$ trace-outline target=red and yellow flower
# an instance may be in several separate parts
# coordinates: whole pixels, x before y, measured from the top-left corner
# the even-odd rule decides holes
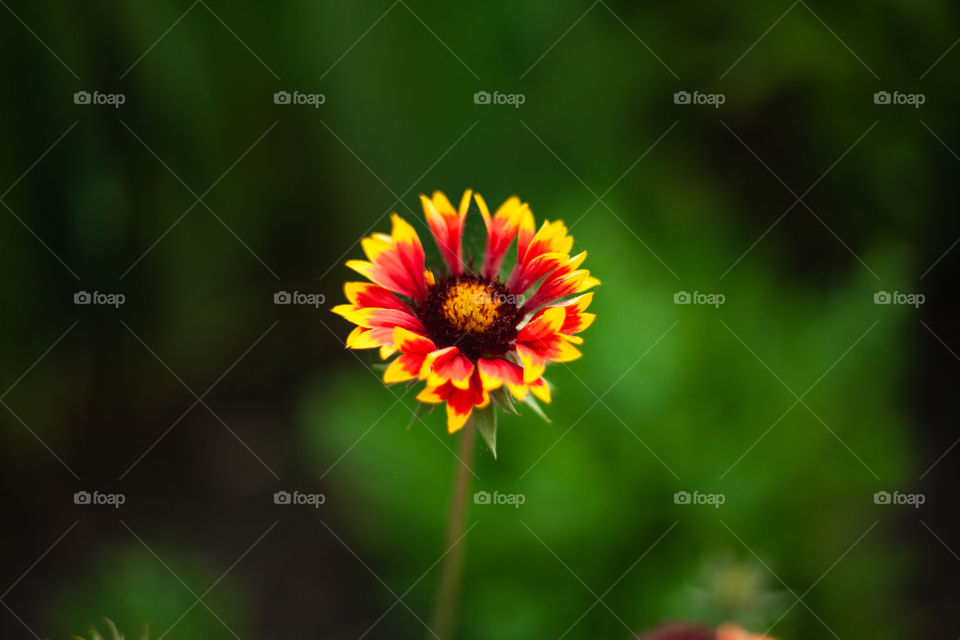
[[[416,398],[423,403],[446,403],[448,430],[453,433],[465,425],[473,410],[488,408],[492,395],[508,393],[517,400],[530,400],[528,393],[548,403],[551,389],[543,377],[547,362],[567,362],[580,357],[581,332],[593,322],[594,314],[586,312],[599,281],[581,267],[587,252],[571,255],[573,240],[562,221],[546,222],[536,229],[530,206],[511,196],[492,216],[483,198],[467,189],[456,209],[441,191],[421,198],[427,224],[444,260],[442,268],[426,267],[424,249],[414,227],[393,213],[391,234],[375,233],[360,242],[367,260],[350,260],[346,264],[369,281],[345,283],[346,303],[332,310],[356,325],[345,342],[348,349],[378,349],[382,360],[393,358],[382,375],[386,384],[422,380],[426,386]],[[463,256],[463,232],[472,195],[486,227],[486,246],[478,266]],[[507,255],[515,244],[517,257],[505,264]]]

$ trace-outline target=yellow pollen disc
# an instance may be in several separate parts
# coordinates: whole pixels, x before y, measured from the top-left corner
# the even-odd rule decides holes
[[[497,319],[501,302],[498,294],[486,285],[474,282],[464,282],[457,285],[449,290],[446,299],[443,304],[443,313],[452,326],[462,331],[483,332]]]

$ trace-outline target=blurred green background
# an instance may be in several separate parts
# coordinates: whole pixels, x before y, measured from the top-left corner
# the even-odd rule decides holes
[[[131,635],[148,623],[154,636],[193,638],[422,637],[434,597],[458,445],[438,411],[407,429],[416,391],[384,388],[369,368],[376,356],[343,351],[349,325],[331,313],[363,234],[387,230],[391,210],[413,221],[428,240],[416,195],[443,189],[454,201],[469,186],[493,205],[516,193],[540,220],[563,218],[601,281],[581,360],[548,370],[554,390],[550,425],[529,414],[501,418],[498,461],[479,448],[473,489],[525,496],[523,506],[471,505],[459,638],[624,638],[669,619],[734,620],[782,639],[952,637],[958,634],[955,497],[956,359],[955,265],[957,155],[957,8],[936,2],[645,4],[626,2],[290,2],[260,6],[222,1],[38,3],[1,0],[0,150],[1,398],[0,474],[5,488],[0,623],[3,638],[64,638],[109,615]],[[324,494],[321,508],[273,504],[278,490]],[[322,307],[273,304],[280,290],[325,294]],[[877,291],[924,293],[924,306],[875,305]],[[73,494],[82,491],[124,494],[123,506],[75,505]],[[122,307],[73,304],[80,290],[124,294]],[[874,504],[877,490],[925,495],[923,507]],[[722,307],[673,304],[678,291],[724,294]],[[874,103],[877,91],[924,94],[923,106]],[[679,491],[724,495],[721,507],[674,503]],[[75,104],[77,91],[124,95],[123,105]],[[474,103],[479,91],[524,95],[522,106]],[[275,104],[278,91],[323,94],[323,104]],[[680,92],[724,95],[722,106],[675,103]],[[483,246],[475,223],[467,246]]]

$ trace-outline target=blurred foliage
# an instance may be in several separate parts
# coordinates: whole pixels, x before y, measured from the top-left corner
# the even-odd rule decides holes
[[[243,564],[210,595],[210,607],[241,637],[265,637],[279,623],[281,637],[358,636],[401,594],[415,613],[428,620],[456,450],[438,411],[405,430],[416,392],[379,384],[370,355],[343,352],[348,326],[323,309],[274,307],[275,290],[321,291],[335,304],[362,234],[388,228],[383,214],[397,210],[426,234],[416,197],[420,191],[478,189],[492,206],[516,192],[540,218],[565,219],[601,281],[582,360],[548,371],[555,390],[548,426],[532,415],[500,416],[497,462],[479,446],[474,489],[526,495],[523,506],[475,505],[471,510],[461,629],[463,638],[616,637],[675,618],[772,623],[779,638],[840,637],[900,638],[924,616],[921,604],[904,608],[912,556],[885,522],[861,537],[884,513],[870,499],[879,487],[905,487],[917,474],[916,421],[905,398],[911,348],[904,329],[913,309],[871,304],[877,289],[910,291],[931,260],[916,248],[936,234],[950,156],[921,124],[954,141],[950,57],[916,80],[953,43],[958,24],[955,7],[935,2],[653,5],[625,2],[297,2],[259,6],[216,1],[36,4],[9,1],[0,12],[1,71],[8,97],[0,107],[1,266],[4,270],[0,370],[12,414],[1,410],[4,478],[23,486],[9,510],[24,529],[4,532],[5,566],[25,568],[75,518],[80,530],[11,593],[11,605],[45,636],[62,637],[107,613],[124,629],[174,624],[182,637],[230,638],[228,630],[110,514],[69,511],[69,495],[79,488],[110,482],[132,495],[122,515],[154,540],[161,519],[166,559],[193,589],[210,584],[275,517],[295,543],[265,542],[256,565]],[[208,401],[287,485],[315,486],[328,497],[321,513],[292,522],[268,503],[276,480],[199,406],[120,483],[116,480],[195,400],[176,378],[199,394],[218,381]],[[420,622],[397,605],[369,637],[422,634]],[[878,89],[925,92],[923,113],[872,104]],[[121,311],[71,305],[76,289],[126,292]],[[125,93],[121,109],[74,105],[71,95],[80,89]],[[725,93],[720,110],[673,104],[676,90]],[[673,305],[676,290],[724,293],[721,308]],[[525,93],[520,109],[473,104],[479,90]],[[272,103],[277,90],[325,93],[319,109]],[[720,509],[673,504],[679,490],[725,494]],[[36,367],[19,377],[76,319],[80,322]],[[279,318],[279,324],[220,382],[219,377]],[[36,438],[76,469],[76,482]],[[475,219],[468,246],[482,247]],[[132,329],[177,376],[139,344]],[[245,528],[223,515],[231,504]]]
[[[108,618],[104,618],[104,624],[109,632],[109,636],[106,640],[124,640],[125,636],[119,631],[114,623]],[[89,640],[105,640],[105,639],[94,626],[89,633]],[[149,640],[149,632],[146,628],[140,638],[140,640]],[[85,638],[78,636],[74,636],[74,640],[86,640]]]
[[[61,619],[87,621],[101,611],[110,610],[119,612],[112,618],[122,630],[143,628],[145,619],[161,635],[192,635],[210,638],[220,637],[227,633],[218,617],[228,620],[231,627],[249,628],[250,623],[243,611],[249,610],[248,596],[230,584],[220,585],[200,602],[196,599],[204,592],[195,590],[197,586],[212,584],[217,577],[207,566],[208,561],[200,557],[180,557],[165,552],[163,564],[139,546],[122,549],[103,549],[81,575],[66,581],[57,593],[49,594],[49,606]],[[170,566],[177,567],[175,575]]]

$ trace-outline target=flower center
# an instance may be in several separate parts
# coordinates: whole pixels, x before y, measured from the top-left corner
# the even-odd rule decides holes
[[[442,309],[445,317],[453,327],[462,331],[483,332],[499,317],[500,295],[489,286],[480,282],[466,281],[449,288]]]
[[[498,280],[487,280],[472,273],[459,276],[442,278],[429,286],[426,299],[416,308],[417,315],[427,329],[430,337],[439,348],[455,346],[470,359],[475,360],[481,357],[492,357],[506,353],[511,348],[517,332],[516,327],[523,315],[509,290]]]

